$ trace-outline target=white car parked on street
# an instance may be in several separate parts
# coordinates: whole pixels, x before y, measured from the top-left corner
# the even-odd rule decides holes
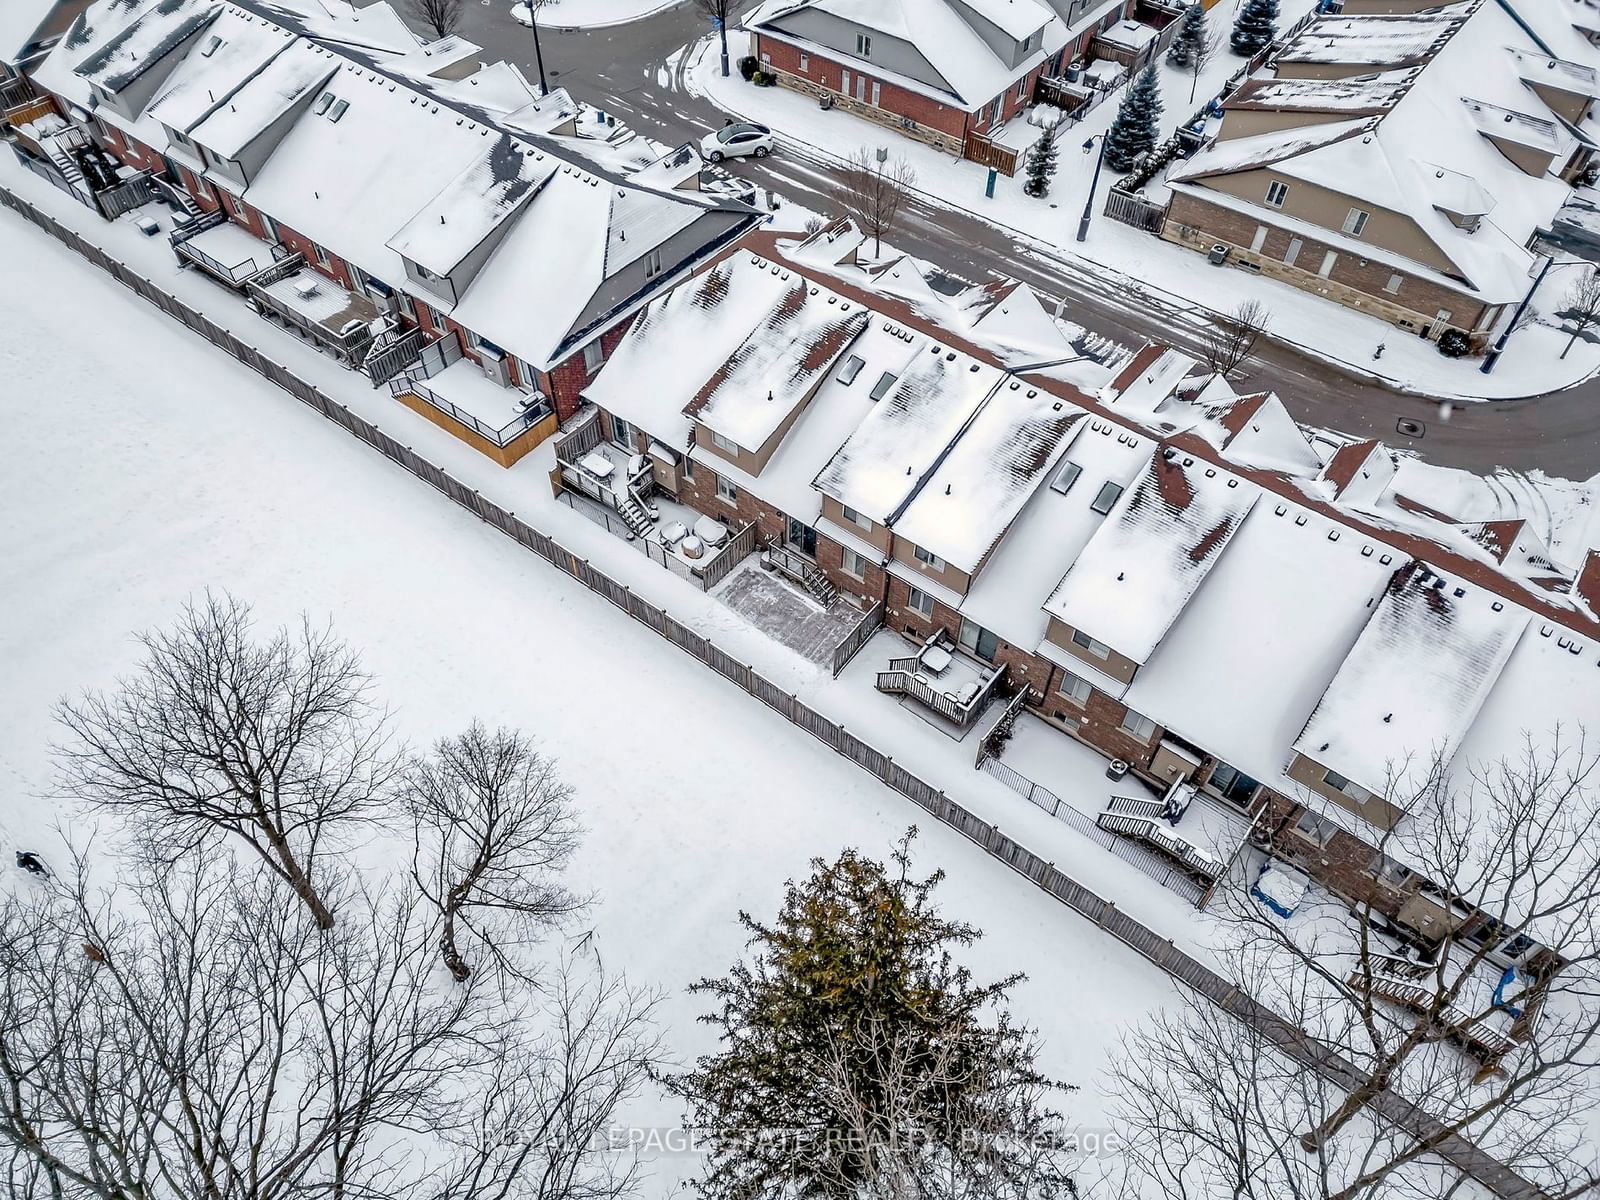
[[[708,161],[715,163],[727,158],[748,156],[765,157],[774,149],[774,139],[771,130],[764,126],[749,122],[734,122],[705,136],[700,143],[702,153]]]

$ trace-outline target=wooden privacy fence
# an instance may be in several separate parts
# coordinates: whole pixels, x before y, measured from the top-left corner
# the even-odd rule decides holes
[[[1228,981],[1022,845],[880,751],[568,549],[433,464],[295,374],[1,185],[0,201],[254,371],[365,442],[451,500],[694,657],[786,719],[860,767],[1044,891],[1132,949],[1174,979],[1183,982],[1235,1016],[1265,1033],[1284,1054],[1342,1087],[1351,1087],[1362,1078],[1358,1070],[1328,1047],[1238,990]],[[1469,1141],[1455,1135],[1442,1135],[1437,1119],[1397,1095],[1385,1091],[1374,1103],[1383,1116],[1415,1137],[1437,1139],[1434,1152],[1505,1200],[1549,1200],[1540,1190]]]
[[[990,167],[1009,177],[1014,175],[1018,164],[1019,152],[1012,148],[999,145],[980,134],[968,132],[965,139],[963,157],[986,167]]]
[[[1113,187],[1108,194],[1104,212],[1108,217],[1143,230],[1159,234],[1164,226],[1167,211],[1166,207],[1148,200],[1141,196]]]

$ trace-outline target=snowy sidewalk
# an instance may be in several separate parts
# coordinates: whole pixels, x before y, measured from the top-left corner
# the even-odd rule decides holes
[[[1567,337],[1551,314],[1559,309],[1573,270],[1554,269],[1532,305],[1530,323],[1515,334],[1493,375],[1480,374],[1478,359],[1447,359],[1433,345],[1380,319],[1319,298],[1292,286],[1235,269],[1212,267],[1205,258],[1105,216],[1105,198],[1116,176],[1107,170],[1098,184],[1088,242],[1074,241],[1092,178],[1096,155],[1082,151],[1083,143],[1108,128],[1119,106],[1115,98],[1100,105],[1080,124],[1060,127],[1058,169],[1049,195],[1036,199],[1022,193],[1023,173],[996,179],[994,197],[985,197],[988,170],[841,110],[822,111],[812,98],[781,88],[756,88],[735,74],[723,79],[708,38],[680,51],[685,87],[733,115],[767,124],[779,134],[779,154],[786,143],[823,162],[837,164],[861,146],[886,146],[912,164],[920,197],[932,206],[959,209],[1021,240],[1021,249],[1057,272],[1091,273],[1129,298],[1130,308],[1141,300],[1201,330],[1248,299],[1260,299],[1270,311],[1267,335],[1312,357],[1403,392],[1462,401],[1525,398],[1573,387],[1600,372],[1600,343],[1581,340],[1564,361],[1559,357]],[[1166,105],[1159,123],[1164,137],[1198,108],[1188,102],[1191,77],[1161,61],[1159,69]],[[1198,82],[1198,102],[1216,93],[1243,62],[1224,48]],[[670,84],[672,72],[663,71],[657,81]],[[1300,14],[1286,10],[1285,23]],[[1289,10],[1309,8],[1297,0]]]

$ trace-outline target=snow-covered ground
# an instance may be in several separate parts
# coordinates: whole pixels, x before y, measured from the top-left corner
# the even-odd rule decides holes
[[[686,0],[548,0],[536,8],[537,20],[541,28],[588,29],[626,24],[679,4]],[[510,13],[520,24],[530,24],[527,4],[519,0],[509,6]]]
[[[1323,359],[1405,390],[1460,399],[1507,398],[1541,394],[1576,384],[1600,370],[1600,341],[1580,340],[1565,360],[1559,357],[1568,337],[1551,314],[1560,309],[1577,269],[1558,266],[1551,270],[1529,310],[1535,315],[1514,336],[1493,374],[1482,375],[1478,359],[1448,360],[1433,345],[1384,321],[1323,300],[1288,285],[1235,269],[1213,267],[1201,256],[1106,217],[1101,209],[1114,173],[1102,172],[1087,242],[1074,240],[1093,176],[1096,154],[1083,149],[1084,142],[1108,128],[1118,108],[1115,98],[1101,104],[1078,125],[1060,125],[1058,167],[1049,195],[1035,200],[1022,192],[1023,175],[997,178],[993,198],[984,196],[989,171],[840,110],[823,112],[812,98],[781,88],[757,88],[735,74],[723,79],[709,38],[685,48],[685,86],[730,112],[769,125],[794,147],[821,158],[840,158],[863,146],[886,146],[909,161],[916,173],[916,188],[929,202],[956,207],[1015,234],[1042,259],[1112,276],[1133,304],[1146,295],[1175,316],[1202,325],[1250,298],[1260,299],[1270,308],[1269,334]],[[1197,82],[1195,104],[1189,100],[1192,76],[1159,61],[1165,107],[1160,121],[1163,137],[1189,118],[1242,64],[1224,47]],[[1031,143],[1039,129],[1020,118],[1009,124],[1000,140],[1016,147]],[[1303,0],[1284,5],[1284,26],[1311,6]],[[746,53],[745,34],[739,33],[733,56]],[[674,72],[663,69],[656,82],[669,86]],[[1211,25],[1223,28],[1220,9]]]
[[[743,940],[736,911],[774,912],[784,880],[849,844],[882,853],[917,815],[911,806],[604,602],[446,502],[333,425],[186,332],[9,212],[0,211],[0,255],[29,287],[0,293],[0,321],[30,334],[0,345],[0,410],[8,435],[8,468],[0,474],[0,660],[8,664],[0,701],[0,828],[8,876],[14,848],[58,854],[53,824],[82,833],[80,820],[50,795],[50,704],[62,695],[109,684],[138,657],[132,633],[170,621],[181,604],[204,588],[225,588],[255,603],[264,623],[328,616],[365,657],[404,736],[419,744],[478,718],[527,728],[560,758],[588,829],[572,878],[601,894],[592,918],[605,962],[665,991],[671,1050],[684,1059],[712,1047],[684,986],[733,962]],[[1072,1104],[1086,1126],[1099,1123],[1095,1077],[1118,1030],[1172,993],[1164,975],[942,827],[925,820],[920,861],[950,869],[942,897],[950,913],[989,932],[969,958],[984,978],[1025,969],[1016,1008],[1045,1033],[1047,1070],[1086,1089]],[[675,1123],[676,1106],[655,1096],[629,1115],[646,1126]],[[687,587],[615,542],[625,560],[687,594]],[[663,1196],[693,1164],[671,1160],[651,1193]]]

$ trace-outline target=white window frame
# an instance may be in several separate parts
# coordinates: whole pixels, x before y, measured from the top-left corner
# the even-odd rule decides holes
[[[629,422],[611,414],[612,439],[615,444],[632,451],[636,443],[636,432]]]
[[[591,375],[600,369],[605,360],[600,338],[596,338],[582,348],[583,363],[586,373]]]
[[[1292,826],[1298,834],[1320,846],[1326,846],[1339,828],[1336,823],[1308,809],[1304,809]]]
[[[1282,209],[1289,193],[1289,185],[1279,180],[1272,180],[1269,184],[1265,198],[1266,205],[1276,209]]]
[[[798,70],[802,72],[809,72],[809,55],[802,52],[799,56]]]
[[[913,586],[908,586],[907,607],[927,618],[931,618],[934,611],[934,600],[931,594]]]
[[[946,565],[943,559],[919,545],[913,544],[913,555],[917,562],[932,570],[942,571]]]
[[[1323,783],[1328,787],[1349,799],[1363,804],[1372,797],[1372,793],[1365,788],[1332,769],[1324,768]]]
[[[1109,658],[1111,651],[1109,646],[1099,641],[1081,630],[1073,629],[1071,640],[1075,645],[1102,660]]]
[[[1127,709],[1119,726],[1121,730],[1142,743],[1148,744],[1155,734],[1157,726],[1153,720],[1131,709]]]
[[[645,260],[647,278],[652,278],[662,272],[663,268],[661,251],[659,247],[651,250],[647,253]]]
[[[871,531],[874,523],[868,518],[864,517],[861,513],[847,505],[841,505],[842,514],[845,520],[865,531]]]
[[[1404,279],[1402,275],[1396,273],[1391,275],[1385,285],[1384,290],[1387,294],[1394,295],[1398,295],[1403,285]]]
[[[280,243],[281,239],[277,225],[267,213],[261,211],[258,216],[266,240],[275,243]]]
[[[738,488],[722,476],[718,475],[716,481],[716,495],[719,500],[731,506],[737,506],[739,495]]]
[[[717,449],[731,455],[737,455],[740,449],[738,445],[730,439],[719,433],[711,430],[711,441]]]
[[[844,573],[858,580],[865,580],[869,564],[865,557],[850,547],[842,547],[841,566]]]
[[[1085,706],[1093,691],[1093,685],[1087,680],[1068,671],[1063,671],[1062,678],[1057,688],[1058,693],[1071,703],[1080,706]]]
[[[1318,271],[1318,275],[1325,279],[1330,278],[1338,257],[1337,252],[1330,250],[1325,252],[1324,257]]]
[[[1366,225],[1370,219],[1371,214],[1356,207],[1352,206],[1348,211],[1342,227],[1343,232],[1354,237],[1360,237]]]
[[[858,32],[856,36],[856,52],[860,57],[870,58],[871,54],[872,40],[871,35],[866,33]]]

